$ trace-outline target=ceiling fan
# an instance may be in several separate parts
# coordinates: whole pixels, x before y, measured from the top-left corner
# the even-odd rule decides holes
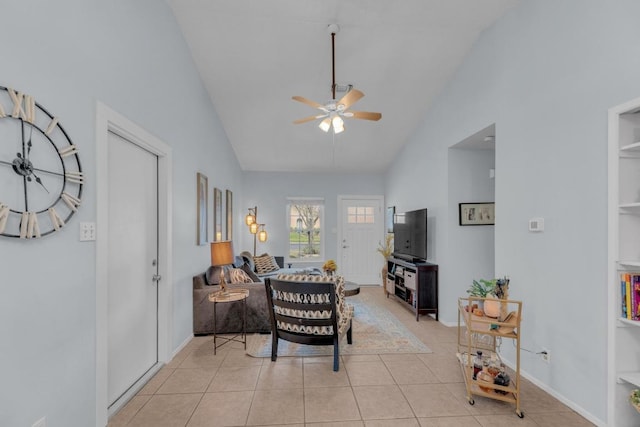
[[[374,112],[354,111],[347,110],[360,99],[364,96],[364,93],[356,89],[353,89],[351,85],[346,86],[348,91],[340,100],[336,100],[335,63],[335,36],[339,29],[338,24],[332,24],[327,28],[331,34],[332,48],[332,99],[323,105],[300,96],[293,96],[292,99],[305,104],[322,111],[322,113],[296,120],[292,123],[297,124],[304,123],[318,119],[322,119],[319,126],[324,132],[328,132],[332,127],[335,135],[344,131],[344,123],[343,118],[377,121],[382,117],[381,113]]]

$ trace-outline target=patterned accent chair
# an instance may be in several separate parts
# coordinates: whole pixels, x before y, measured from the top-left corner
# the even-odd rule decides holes
[[[301,344],[312,345],[333,345],[333,354],[334,358],[333,371],[339,371],[339,344],[346,333],[348,344],[352,344],[352,329],[353,307],[345,303],[344,296],[344,279],[340,276],[334,278],[322,276],[300,275],[279,275],[275,278],[265,278],[265,286],[270,314],[272,337],[272,353],[271,360],[276,362],[279,339]]]

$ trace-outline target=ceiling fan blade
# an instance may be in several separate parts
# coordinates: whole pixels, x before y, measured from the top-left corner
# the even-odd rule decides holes
[[[366,120],[377,121],[381,119],[382,115],[381,113],[375,112],[353,111],[343,113],[344,117],[349,118],[362,119]]]
[[[364,96],[364,93],[356,89],[351,89],[348,93],[341,98],[337,103],[338,106],[343,106],[343,110],[347,109],[356,102]]]
[[[293,124],[299,124],[304,123],[318,119],[325,117],[327,115],[313,115],[315,116],[310,116],[300,119],[294,121]]]
[[[314,108],[320,109],[324,111],[326,110],[324,105],[323,105],[300,96],[293,96],[292,99],[310,106]]]

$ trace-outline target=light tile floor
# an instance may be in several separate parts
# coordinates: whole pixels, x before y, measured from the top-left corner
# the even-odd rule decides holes
[[[386,299],[380,287],[363,287],[361,291],[373,296],[393,313],[432,350],[432,354],[391,354],[342,356],[339,372],[332,372],[332,357],[294,358],[279,357],[277,362],[246,356],[240,343],[226,344],[213,356],[212,337],[196,337],[167,365],[160,370],[132,400],[110,419],[109,427],[131,426],[136,427],[291,426],[381,427],[385,426],[414,427],[496,427],[527,426],[564,427],[593,425],[566,406],[528,381],[522,379],[521,408],[525,415],[522,420],[517,416],[513,404],[475,396],[475,405],[469,405],[460,368],[455,355],[457,335],[456,328],[446,327],[427,316],[416,322],[413,314],[392,298]]]

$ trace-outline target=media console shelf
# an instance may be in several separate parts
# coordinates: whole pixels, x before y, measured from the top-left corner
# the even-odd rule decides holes
[[[421,314],[435,314],[435,319],[438,320],[438,265],[426,262],[411,262],[397,258],[390,257],[387,262],[387,273],[385,291],[387,298],[390,295],[394,296],[403,303],[416,314],[416,322]]]

